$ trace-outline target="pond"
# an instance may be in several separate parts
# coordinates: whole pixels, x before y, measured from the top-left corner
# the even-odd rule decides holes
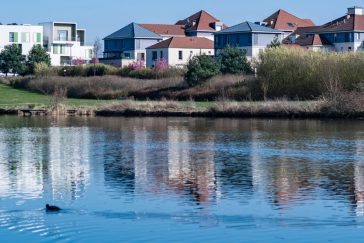
[[[364,121],[280,120],[258,120],[181,118],[65,118],[0,116],[0,242],[166,242],[222,242],[240,242],[245,241],[276,242],[286,240],[298,242],[315,241],[361,241],[364,230]],[[62,210],[56,213],[45,212],[45,203],[60,206]]]

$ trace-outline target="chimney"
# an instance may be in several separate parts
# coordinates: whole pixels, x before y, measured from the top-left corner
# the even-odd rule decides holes
[[[348,13],[346,14],[351,15],[363,15],[363,8],[361,7],[356,6],[348,8]]]
[[[215,21],[214,26],[215,31],[221,31],[223,28],[223,23],[221,22],[216,22]]]

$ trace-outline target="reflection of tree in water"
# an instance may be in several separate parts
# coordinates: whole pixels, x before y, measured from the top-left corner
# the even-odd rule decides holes
[[[131,138],[129,133],[123,133],[118,136],[113,136],[112,134],[106,133],[105,138],[106,142],[103,147],[104,173],[105,184],[112,187],[113,189],[117,188],[123,192],[130,193],[134,191],[134,181],[135,177],[134,172],[134,150]]]
[[[233,157],[226,153],[221,153],[217,152],[216,158],[216,162],[219,163],[219,167],[220,169],[219,174],[219,178],[221,186],[221,191],[228,192],[235,188],[240,193],[244,193],[245,196],[251,194],[253,189],[251,169],[250,161],[250,157],[248,154],[236,155]],[[237,192],[234,190],[235,194]]]

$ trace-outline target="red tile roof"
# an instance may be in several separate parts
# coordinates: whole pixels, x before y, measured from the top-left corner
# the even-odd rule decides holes
[[[331,32],[350,31],[354,31],[352,30],[359,31],[364,31],[364,15],[347,15],[340,18],[334,20],[321,26],[322,27],[318,30],[321,32]]]
[[[220,22],[220,20],[214,17],[205,11],[203,10],[202,10],[198,12],[187,18],[183,20],[178,21],[176,24],[178,25],[182,25],[186,26],[186,30],[209,31],[215,31],[213,24],[216,22]],[[227,28],[225,24],[222,29]]]
[[[285,11],[285,10],[280,9],[267,18],[262,21],[266,22],[268,27],[270,27],[274,29],[281,30],[293,31],[297,29],[297,27],[304,27],[313,26],[315,25],[312,20],[308,19],[302,19],[295,16]]]
[[[160,35],[179,36],[185,36],[185,34],[184,25],[178,25],[160,24],[139,24],[143,27],[155,33]]]
[[[199,49],[214,49],[214,42],[206,38],[202,37],[173,37],[158,43],[147,48],[148,49],[172,48],[180,48]]]
[[[303,35],[297,38],[295,42],[297,44],[301,46],[320,46],[331,45],[327,40],[318,34],[313,34],[315,35]]]

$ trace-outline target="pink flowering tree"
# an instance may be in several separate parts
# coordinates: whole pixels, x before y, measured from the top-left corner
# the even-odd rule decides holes
[[[84,60],[81,58],[77,58],[72,60],[72,64],[76,66],[82,65],[86,63],[85,60]]]
[[[137,60],[127,66],[132,70],[141,70],[145,68],[145,61],[143,60]]]
[[[155,64],[155,68],[157,72],[159,71],[163,71],[167,69],[168,67],[168,65],[166,59],[162,58],[158,58],[160,59],[157,59]]]
[[[99,59],[97,57],[93,57],[91,61],[94,65],[95,64],[99,63]]]

